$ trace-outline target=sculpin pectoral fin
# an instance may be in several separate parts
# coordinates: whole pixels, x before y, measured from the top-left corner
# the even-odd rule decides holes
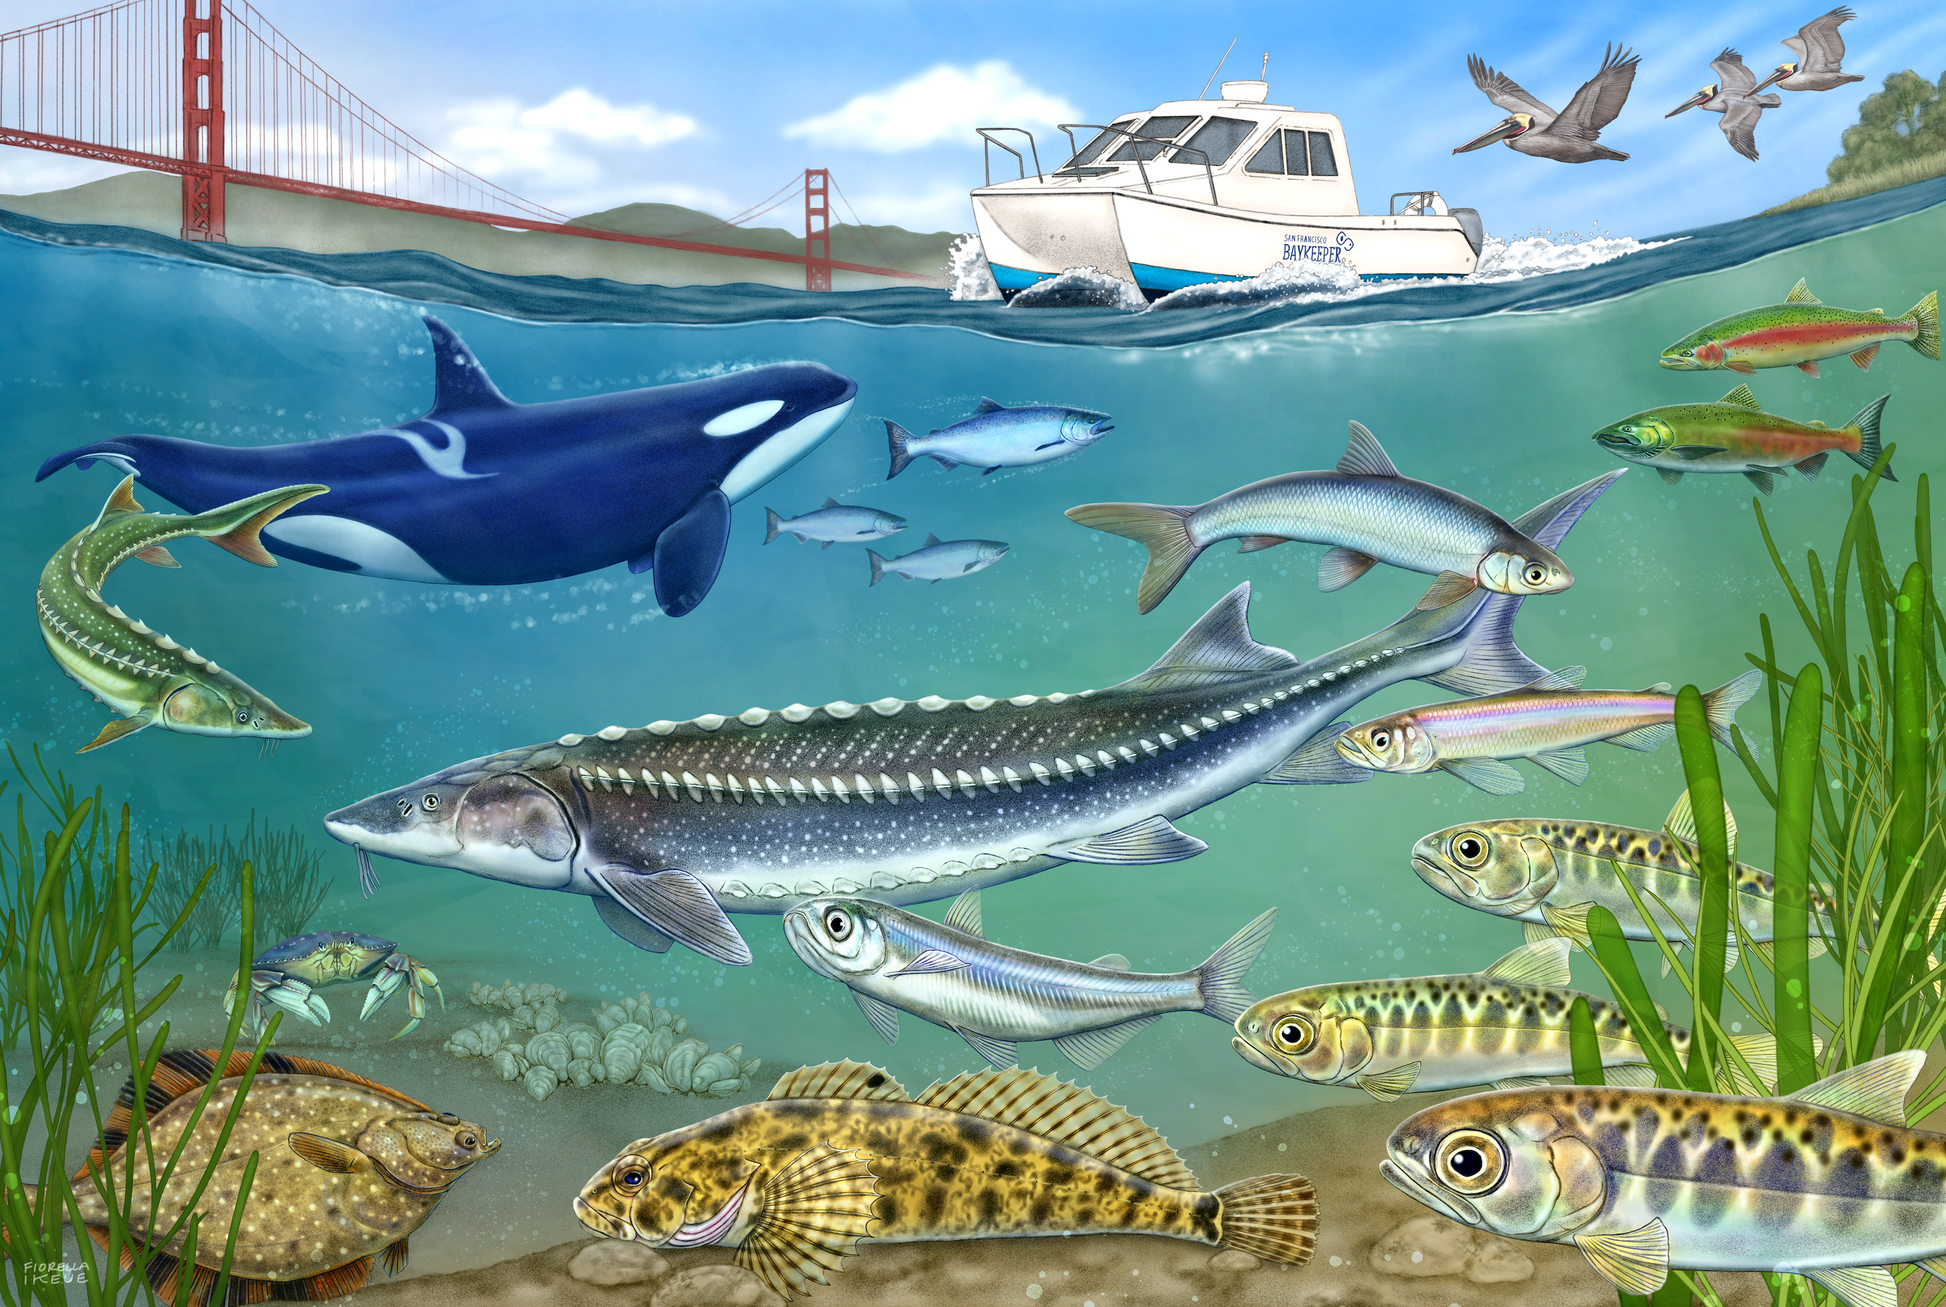
[[[612,932],[638,948],[655,953],[666,953],[674,941],[670,936],[650,925],[634,913],[612,898],[596,897],[592,901],[601,920]]]
[[[699,497],[677,520],[658,534],[653,553],[653,583],[658,605],[671,617],[680,617],[695,608],[709,592],[720,570],[730,534],[731,502],[720,488],[712,488]],[[631,570],[640,572],[635,560],[630,561]]]
[[[674,867],[647,874],[626,866],[614,865],[590,869],[589,874],[614,900],[657,931],[709,958],[730,965],[748,965],[753,957],[747,945],[704,884],[688,872]]]
[[[860,1010],[886,1042],[890,1045],[896,1045],[900,1031],[898,1010],[878,999],[855,989],[852,996]]]
[[[1659,1218],[1652,1218],[1647,1225],[1620,1234],[1587,1234],[1575,1236],[1572,1241],[1596,1272],[1622,1292],[1638,1296],[1650,1294],[1661,1288],[1667,1279],[1669,1244],[1667,1228]]]
[[[1354,1082],[1379,1102],[1390,1102],[1409,1091],[1416,1082],[1422,1065],[1418,1060],[1401,1065],[1383,1073],[1359,1075]]]
[[[1122,1047],[1129,1039],[1160,1018],[1160,1014],[1151,1014],[1100,1029],[1057,1037],[1053,1042],[1062,1054],[1084,1069],[1093,1070]]]
[[[359,1149],[341,1141],[307,1132],[294,1132],[288,1136],[289,1146],[298,1156],[318,1169],[339,1174],[358,1174],[372,1169],[371,1159]]]
[[[1278,766],[1260,779],[1261,784],[1335,784],[1364,782],[1374,775],[1373,771],[1353,765],[1345,760],[1336,747],[1336,741],[1353,724],[1347,719],[1332,723],[1315,734]]]
[[[877,1179],[858,1150],[842,1150],[825,1141],[805,1150],[770,1177],[764,1185],[760,1211],[734,1255],[737,1264],[754,1273],[779,1295],[806,1294],[810,1283],[829,1284],[826,1272],[839,1269],[842,1258],[857,1254],[859,1239],[867,1234],[878,1204]]]

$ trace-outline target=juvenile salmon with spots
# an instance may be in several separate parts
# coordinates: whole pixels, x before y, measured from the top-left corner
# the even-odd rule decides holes
[[[1817,361],[1847,355],[1862,370],[1868,370],[1884,342],[1906,341],[1926,358],[1940,358],[1937,292],[1930,293],[1903,316],[1889,320],[1881,308],[1863,312],[1826,306],[1811,293],[1801,278],[1782,304],[1761,307],[1719,319],[1666,348],[1659,359],[1662,367],[1677,370],[1727,369],[1752,376],[1758,368],[1794,366],[1811,377],[1821,376]]]
[[[650,1139],[637,1140],[592,1177],[573,1202],[576,1216],[597,1234],[668,1248],[720,1245],[736,1249],[736,1260],[786,1299],[820,1282],[865,1240],[887,1242],[1102,1233],[1167,1235],[1301,1267],[1314,1251],[1318,1217],[1313,1186],[1301,1175],[1260,1175],[1205,1193],[1181,1158],[1151,1126],[1088,1091],[1031,1070],[984,1071],[933,1084],[915,1099],[881,1068],[847,1061],[802,1068],[781,1078],[767,1099]]]

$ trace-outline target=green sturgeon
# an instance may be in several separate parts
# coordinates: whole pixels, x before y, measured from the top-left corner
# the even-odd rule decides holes
[[[105,745],[152,725],[176,732],[215,736],[251,736],[277,740],[307,736],[312,728],[206,658],[103,601],[100,590],[107,576],[130,557],[161,567],[178,567],[163,542],[183,536],[198,535],[247,561],[274,568],[276,561],[258,541],[261,528],[285,510],[328,489],[316,484],[277,488],[190,517],[146,512],[133,497],[131,475],[119,484],[94,522],[70,539],[44,566],[35,598],[40,629],[47,648],[64,671],[117,714],[80,753]]]
[[[1416,610],[1379,632],[1308,662],[1251,638],[1246,582],[1217,603],[1149,669],[1115,687],[1072,694],[842,702],[604,728],[461,763],[328,814],[327,832],[358,849],[366,891],[372,853],[537,888],[588,895],[608,927],[640,947],[661,952],[674,940],[724,963],[747,964],[751,952],[724,912],[781,915],[806,900],[863,894],[899,906],[955,896],[1071,862],[1140,866],[1187,859],[1208,847],[1171,821],[1252,784],[1346,783],[1369,775],[1336,756],[1340,711],[1389,686],[1414,677],[1459,693],[1481,693],[1531,681],[1541,670],[1511,640],[1521,597],[1479,590],[1440,609]],[[1520,529],[1552,548],[1619,471],[1563,493],[1523,518]]]

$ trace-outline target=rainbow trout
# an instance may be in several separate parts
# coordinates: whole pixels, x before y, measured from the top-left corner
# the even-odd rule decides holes
[[[1514,1239],[1572,1244],[1623,1294],[1652,1294],[1673,1268],[1803,1274],[1854,1307],[1895,1307],[1898,1300],[1887,1264],[1914,1263],[1936,1276],[1946,1275],[1946,1136],[1908,1128],[1903,1103],[1925,1054],[1910,1049],[1843,1071],[1785,1097],[1737,1097],[1674,1089],[1559,1086],[1483,1093],[1438,1104],[1406,1119],[1389,1137],[1382,1175],[1414,1200],[1466,1226]]]
[[[198,535],[250,562],[274,568],[277,561],[262,548],[258,532],[267,522],[294,505],[328,490],[324,485],[300,485],[271,490],[191,517],[145,512],[132,495],[133,475],[120,482],[94,522],[69,540],[44,567],[35,600],[43,639],[62,670],[122,717],[110,721],[80,753],[105,745],[151,725],[178,732],[216,736],[255,736],[275,740],[307,736],[312,727],[280,710],[272,701],[211,661],[103,601],[99,590],[106,577],[131,556],[161,567],[178,567],[163,542],[187,535]]]
[[[1578,666],[1551,673],[1516,691],[1414,708],[1349,728],[1335,741],[1339,753],[1352,765],[1377,771],[1416,775],[1438,767],[1486,792],[1502,796],[1524,790],[1524,779],[1504,759],[1526,758],[1572,784],[1581,785],[1589,771],[1584,745],[1602,742],[1650,752],[1673,734],[1675,696],[1666,682],[1638,692],[1578,690],[1586,669]],[[1753,670],[1702,696],[1710,731],[1726,747],[1733,747],[1728,733],[1737,709],[1755,692],[1762,676]]]
[[[1797,469],[1807,481],[1815,481],[1832,451],[1840,452],[1869,471],[1882,452],[1879,423],[1888,394],[1867,405],[1847,425],[1833,430],[1820,422],[1801,423],[1763,411],[1746,384],[1740,384],[1717,402],[1664,406],[1631,415],[1597,431],[1592,439],[1625,461],[1655,468],[1666,484],[1677,484],[1686,473],[1742,473],[1765,495],[1772,493],[1773,477]],[[1888,464],[1881,475],[1896,481]]]
[[[1820,376],[1818,361],[1847,354],[1861,370],[1868,370],[1883,342],[1904,340],[1929,359],[1940,358],[1937,292],[1930,293],[1899,319],[1888,319],[1881,308],[1863,312],[1826,306],[1811,293],[1801,278],[1783,302],[1734,314],[1711,323],[1664,349],[1659,360],[1661,367],[1678,370],[1728,369],[1751,376],[1759,368],[1794,366],[1813,378]]]
[[[803,1068],[784,1075],[764,1102],[735,1108],[697,1124],[632,1143],[592,1177],[572,1204],[579,1220],[600,1235],[671,1248],[719,1245],[736,1249],[736,1260],[786,1298],[821,1283],[861,1241],[902,1242],[1060,1234],[1121,1233],[1168,1235],[1291,1265],[1307,1263],[1315,1245],[1317,1210],[1313,1185],[1301,1175],[1265,1175],[1204,1193],[1180,1156],[1146,1123],[1087,1091],[1031,1070],[981,1071],[933,1084],[915,1099],[884,1069],[848,1061]]]

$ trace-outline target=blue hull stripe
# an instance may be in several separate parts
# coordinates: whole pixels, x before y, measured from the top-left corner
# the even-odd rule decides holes
[[[1145,291],[1163,293],[1212,282],[1236,282],[1250,279],[1243,276],[1170,268],[1134,262],[1132,266],[1138,287]],[[999,264],[989,264],[997,286],[1004,291],[1019,291],[1047,280],[1056,274],[1032,271]],[[1459,274],[1398,273],[1394,274],[1360,274],[1365,281],[1406,280],[1415,278],[1452,279]]]

